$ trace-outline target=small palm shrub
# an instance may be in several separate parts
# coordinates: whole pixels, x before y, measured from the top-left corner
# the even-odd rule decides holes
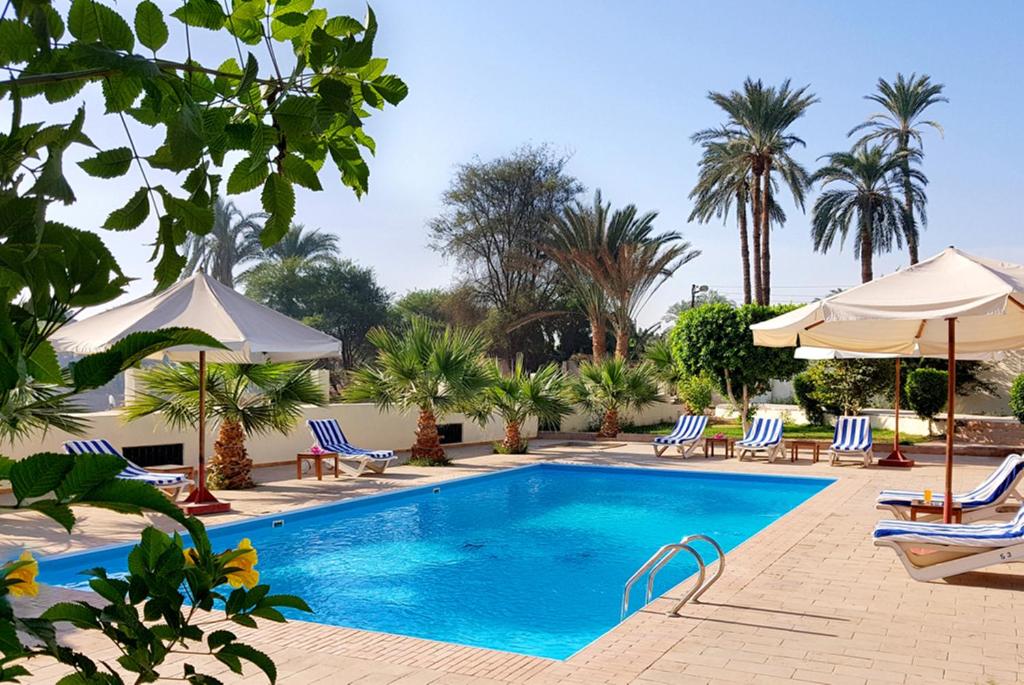
[[[1024,423],[1024,374],[1020,374],[1014,381],[1010,390],[1009,403],[1012,414],[1022,423]]]
[[[510,373],[504,373],[496,360],[490,365],[491,383],[483,392],[473,413],[483,419],[495,414],[505,423],[505,438],[495,445],[495,451],[505,454],[523,454],[528,450],[528,444],[521,436],[521,429],[528,417],[535,416],[540,422],[557,423],[572,410],[568,397],[566,379],[555,364],[546,365],[532,374],[526,371],[522,355],[518,355]]]
[[[597,363],[585,362],[579,367],[579,374],[570,385],[570,395],[572,400],[587,412],[602,418],[597,437],[616,437],[620,431],[619,413],[625,409],[639,410],[659,400],[656,374],[647,362],[632,367],[622,359],[614,358]]]
[[[931,431],[931,423],[935,415],[939,413],[947,402],[948,384],[948,372],[939,370],[927,368],[917,368],[908,375],[905,388],[907,402],[910,407],[920,418],[927,419]]]

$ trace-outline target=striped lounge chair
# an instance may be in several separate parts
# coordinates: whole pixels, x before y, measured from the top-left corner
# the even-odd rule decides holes
[[[1021,486],[1024,481],[1024,456],[1013,454],[1006,457],[1000,466],[994,470],[984,482],[966,493],[953,495],[953,501],[962,507],[962,521],[968,522],[995,518],[1013,512],[1024,503]],[[892,512],[899,519],[908,520],[910,516],[910,506],[913,501],[923,499],[924,493],[919,491],[885,490],[879,494],[876,508]],[[942,493],[936,493],[932,501],[942,504],[943,499]],[[919,514],[919,518],[937,520],[938,516],[925,516]]]
[[[339,454],[339,470],[353,477],[357,477],[369,471],[380,474],[394,461],[394,452],[390,450],[368,450],[357,447],[349,443],[338,423],[335,419],[325,419],[317,420],[311,419],[306,421],[314,438],[322,450]]]
[[[125,469],[117,475],[118,479],[139,481],[147,483],[166,492],[172,500],[176,499],[183,489],[192,485],[193,481],[186,475],[179,473],[166,473],[150,471],[133,463],[122,455],[104,438],[94,440],[76,440],[65,442],[63,446],[66,452],[71,455],[92,454],[107,454],[117,456],[125,462]]]
[[[838,418],[835,426],[834,439],[828,450],[831,465],[835,466],[840,463],[843,456],[854,456],[862,459],[865,467],[870,465],[873,460],[873,439],[869,417],[863,416],[856,417],[850,416],[843,416]]]
[[[951,524],[889,520],[879,522],[873,533],[875,546],[892,548],[913,579],[923,581],[939,579],[999,564],[1020,562],[1024,561],[1024,507],[1020,507],[1012,521],[981,524]]]
[[[708,418],[704,416],[692,415],[684,415],[679,417],[673,430],[669,435],[656,437],[652,443],[656,457],[660,457],[672,446],[676,446],[679,454],[686,458],[703,442],[702,436],[707,424]]]
[[[765,455],[770,463],[777,457],[783,454],[783,424],[780,418],[765,418],[757,417],[754,421],[742,439],[736,442],[734,446],[738,459],[742,461],[746,457],[753,457],[759,455]]]

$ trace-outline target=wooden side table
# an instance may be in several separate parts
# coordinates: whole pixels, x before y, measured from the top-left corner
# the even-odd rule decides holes
[[[727,437],[720,438],[710,437],[703,438],[703,449],[705,458],[711,456],[715,456],[715,449],[716,445],[721,444],[724,449],[724,457],[727,458],[733,456],[733,441]]]
[[[791,462],[797,461],[800,448],[807,448],[812,450],[812,455],[813,463],[818,463],[820,456],[820,443],[815,440],[787,440],[790,451]]]
[[[334,462],[334,477],[338,478],[338,453],[332,452],[325,452],[315,453],[307,451],[298,453],[296,459],[296,469],[297,479],[302,480],[302,465],[303,461],[310,460],[314,462],[315,472],[317,480],[322,480],[323,476],[323,459],[328,458],[333,458]]]
[[[916,521],[918,514],[930,516],[937,516],[941,519],[943,512],[943,503],[934,501],[927,504],[920,500],[911,502],[910,509],[910,521]],[[962,523],[962,505],[953,502],[952,509],[952,518],[954,523]]]

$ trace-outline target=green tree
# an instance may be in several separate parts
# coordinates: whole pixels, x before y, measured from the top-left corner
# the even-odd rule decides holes
[[[1015,378],[1011,386],[1009,397],[1009,404],[1012,414],[1024,425],[1024,373]]]
[[[725,304],[735,307],[736,303],[726,296],[714,289],[710,289],[706,291],[697,293],[693,300],[688,297],[681,300],[670,306],[661,320],[663,324],[673,327],[682,313],[692,308],[693,304],[698,307],[709,304]]]
[[[525,453],[528,445],[521,435],[522,426],[531,417],[537,417],[541,423],[556,423],[573,410],[568,399],[566,379],[555,364],[545,365],[533,373],[527,372],[521,354],[509,372],[504,372],[499,361],[493,360],[491,370],[492,382],[483,392],[475,413],[484,417],[491,415],[499,416],[505,424],[505,436],[501,444],[503,452],[513,454]]]
[[[615,437],[619,434],[621,412],[625,410],[639,410],[657,401],[660,397],[655,372],[649,363],[631,365],[624,359],[616,357],[598,363],[582,362],[578,375],[570,384],[570,396],[573,401],[589,413],[602,419],[597,437]]]
[[[582,190],[578,181],[566,172],[567,158],[558,156],[546,147],[525,146],[510,154],[490,161],[475,160],[459,166],[449,187],[442,196],[443,212],[429,222],[431,247],[455,262],[463,275],[461,280],[472,287],[481,302],[494,311],[493,341],[492,352],[511,364],[517,353],[527,349],[525,342],[535,336],[536,321],[531,317],[524,323],[524,316],[551,310],[558,286],[556,267],[542,250],[541,240],[554,216]]]
[[[275,431],[286,435],[301,417],[303,405],[324,405],[327,399],[310,372],[310,366],[297,363],[268,363],[264,364],[210,364],[207,369],[206,392],[206,416],[213,426],[219,427],[208,475],[209,486],[213,488],[238,489],[252,487],[252,463],[245,446],[245,439]],[[142,370],[138,379],[142,390],[122,410],[129,421],[157,413],[173,428],[197,428],[200,414],[198,364],[163,364]]]
[[[915,190],[912,164],[923,157],[923,143],[922,128],[929,127],[942,134],[943,130],[940,124],[933,120],[922,120],[926,112],[932,105],[949,101],[942,94],[945,85],[932,82],[930,76],[912,74],[908,77],[898,73],[896,79],[891,83],[880,77],[877,86],[877,92],[864,97],[882,106],[884,111],[873,115],[865,122],[851,130],[849,136],[867,128],[867,132],[857,144],[863,145],[871,141],[879,141],[901,157],[900,182],[902,186],[904,219],[903,228],[911,264],[919,262],[919,232],[917,226],[919,217],[922,226],[926,226],[923,198]]]
[[[183,247],[187,260],[181,277],[185,278],[198,271],[204,272],[227,286],[234,288],[237,270],[245,264],[258,258],[263,252],[259,236],[266,215],[262,212],[245,214],[232,202],[217,197],[214,206],[214,217],[213,228],[206,234],[188,234]]]
[[[821,183],[823,188],[836,184],[843,187],[825,190],[814,203],[812,223],[812,235],[815,251],[827,252],[838,236],[844,241],[852,225],[855,229],[854,255],[860,258],[862,283],[873,279],[873,255],[891,251],[894,242],[898,247],[902,245],[904,215],[893,185],[893,180],[903,167],[903,157],[890,155],[882,146],[861,146],[850,152],[831,153],[826,164],[813,175],[812,181]],[[923,191],[920,184],[926,182],[918,171],[911,169],[912,185],[919,202],[923,205]]]
[[[809,393],[811,399],[827,411],[836,415],[856,415],[876,397],[886,394],[893,384],[893,367],[885,361],[862,359],[819,360],[811,364],[801,376],[809,381],[811,385]]]
[[[423,318],[413,317],[404,331],[391,331],[385,328],[373,328],[366,337],[377,350],[375,362],[354,372],[343,394],[347,400],[353,402],[372,402],[381,410],[418,410],[418,417],[415,442],[412,447],[412,460],[429,465],[443,465],[449,463],[439,439],[436,422],[452,412],[472,412],[481,394],[492,382],[483,359],[486,341],[476,329],[438,328]]]
[[[698,143],[717,143],[729,145],[728,155],[738,154],[743,156],[750,175],[750,197],[753,222],[752,240],[755,303],[767,305],[770,301],[770,230],[774,210],[773,187],[777,178],[789,190],[795,203],[802,208],[808,183],[808,172],[790,155],[794,146],[804,146],[803,140],[789,132],[790,128],[818,99],[808,91],[809,86],[793,89],[788,79],[778,87],[767,86],[760,80],[746,78],[742,91],[710,92],[707,97],[728,115],[728,122],[723,126],[698,132],[692,139]]]
[[[292,259],[297,259],[305,263],[316,264],[329,263],[335,260],[339,254],[338,236],[324,232],[320,229],[307,230],[302,224],[293,224],[280,241],[266,249],[266,254],[271,260],[280,262]]]
[[[720,389],[740,411],[742,423],[745,429],[750,406],[750,397],[767,392],[772,380],[788,380],[805,368],[805,362],[794,358],[793,349],[755,346],[749,326],[792,310],[794,306],[774,306],[746,305],[736,308],[723,304],[712,304],[685,311],[680,317],[669,338],[677,362],[685,373],[693,375],[705,373],[714,378]]]
[[[907,402],[911,409],[920,417],[929,421],[929,431],[933,433],[932,424],[934,417],[946,404],[948,397],[948,372],[929,368],[918,368],[910,372],[907,376],[905,387]],[[952,430],[951,426],[946,430]]]
[[[442,327],[446,326],[468,328],[479,327],[487,319],[487,307],[480,302],[472,288],[464,284],[445,289],[436,288],[410,291],[396,301],[393,308],[397,319],[401,321],[407,321],[415,317],[421,317]]]

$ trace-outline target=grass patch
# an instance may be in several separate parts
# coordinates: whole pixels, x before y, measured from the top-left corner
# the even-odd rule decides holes
[[[834,435],[834,427],[821,425],[806,425],[784,424],[784,438],[795,439],[810,439],[831,440]],[[709,425],[703,434],[707,438],[720,432],[730,439],[739,439],[743,435],[741,426],[738,422]],[[629,433],[648,433],[658,435],[668,435],[674,427],[675,423],[661,423],[647,426],[631,426],[623,427],[622,432]],[[891,443],[894,437],[893,431],[886,429],[872,429],[875,443]],[[929,436],[915,435],[901,432],[901,444],[914,444],[930,440]]]

